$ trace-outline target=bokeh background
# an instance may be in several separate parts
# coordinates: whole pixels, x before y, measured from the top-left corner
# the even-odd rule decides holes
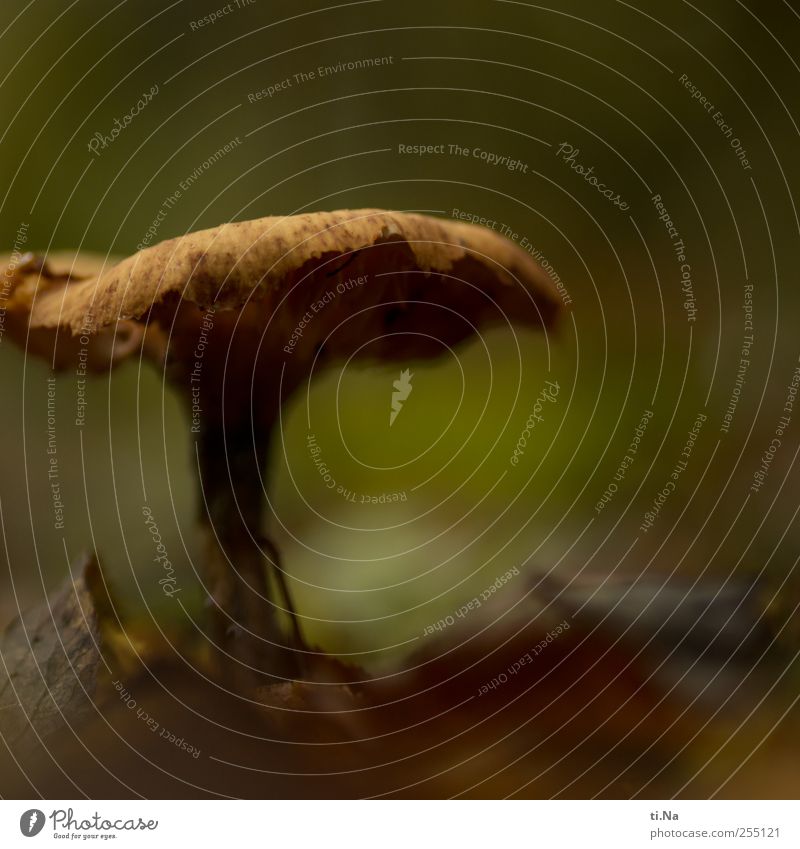
[[[749,489],[773,438],[798,361],[798,107],[800,19],[796,2],[610,2],[470,2],[234,3],[213,24],[195,25],[222,2],[12,1],[0,6],[0,232],[5,250],[86,250],[112,256],[133,254],[167,199],[213,154],[234,139],[240,143],[197,176],[160,220],[154,241],[228,221],[324,209],[374,207],[427,211],[446,218],[461,210],[504,224],[532,246],[564,284],[570,300],[555,334],[497,327],[434,366],[411,364],[415,388],[394,426],[387,426],[395,367],[332,370],[286,407],[271,457],[270,532],[280,548],[306,631],[315,643],[378,673],[390,669],[419,647],[425,631],[515,566],[521,576],[500,592],[508,609],[544,576],[566,588],[639,585],[752,587],[741,609],[769,631],[769,653],[749,664],[743,726],[732,728],[735,750],[759,754],[796,722],[797,457],[800,407],[795,408],[760,492]],[[76,373],[56,376],[55,429],[65,528],[55,528],[48,468],[47,367],[0,339],[3,445],[0,479],[0,614],[4,621],[60,584],[81,551],[95,550],[130,619],[182,625],[161,590],[141,507],[150,504],[193,610],[202,604],[193,576],[199,559],[190,422],[158,372],[131,362],[89,384],[85,425],[76,427]],[[306,444],[311,431],[338,483],[357,493],[404,492],[407,501],[356,505],[323,487]],[[400,144],[445,144],[505,154],[528,165],[525,174],[471,156],[402,154]],[[670,477],[698,414],[706,416],[685,471],[650,529],[640,530],[644,516]],[[546,379],[561,387],[516,468],[508,460]],[[687,311],[675,248],[651,198],[659,194],[685,245],[696,316]],[[606,507],[596,509],[647,410],[653,413],[634,462]],[[629,205],[623,210],[609,202],[557,152],[564,143]],[[159,91],[111,144],[93,154],[88,142],[112,129],[154,85]],[[747,285],[752,283],[753,345],[743,385],[737,387]],[[684,74],[714,106],[708,111],[680,80]],[[339,70],[301,82],[296,75],[341,63]],[[723,418],[735,389],[741,393],[728,429]],[[716,112],[746,152],[745,168]],[[380,57],[382,65],[348,69],[345,63]],[[252,95],[288,79],[290,84],[259,100]]]

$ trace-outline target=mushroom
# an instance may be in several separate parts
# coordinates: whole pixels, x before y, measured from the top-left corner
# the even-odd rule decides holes
[[[211,637],[222,653],[257,671],[280,677],[301,676],[304,646],[275,548],[262,534],[266,485],[264,477],[270,435],[282,402],[317,368],[350,355],[380,361],[432,358],[492,323],[508,321],[545,329],[553,322],[561,302],[550,279],[528,253],[498,233],[476,225],[399,212],[367,209],[314,213],[230,223],[165,241],[88,275],[62,261],[27,258],[5,272],[12,284],[7,303],[12,337],[59,368],[75,357],[75,336],[91,337],[94,369],[106,368],[138,350],[160,365],[185,402],[197,440],[200,520],[208,540],[207,589],[214,626]],[[278,602],[270,587],[264,561],[269,561],[293,625],[293,640],[288,644],[279,627]]]

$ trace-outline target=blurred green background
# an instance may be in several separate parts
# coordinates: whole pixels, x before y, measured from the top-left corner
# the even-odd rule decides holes
[[[676,575],[762,576],[764,606],[777,589],[789,596],[797,551],[795,458],[798,422],[793,421],[759,494],[747,491],[774,432],[798,356],[796,263],[799,229],[792,187],[798,186],[796,60],[784,46],[799,43],[800,27],[793,4],[676,3],[558,2],[556,10],[518,2],[243,3],[202,28],[195,23],[225,4],[39,0],[0,7],[2,130],[0,232],[9,252],[21,225],[27,225],[25,250],[79,249],[124,256],[135,251],[166,199],[216,150],[237,137],[241,142],[193,181],[159,224],[155,241],[226,221],[311,210],[377,206],[452,216],[454,208],[504,223],[535,246],[565,284],[571,302],[554,336],[498,328],[433,367],[414,365],[414,390],[393,428],[387,427],[394,368],[328,372],[305,398],[290,403],[273,450],[270,531],[280,546],[307,632],[318,643],[376,669],[414,648],[426,626],[446,616],[513,566],[523,573],[509,603],[540,576]],[[157,372],[130,363],[90,384],[85,427],[74,426],[76,374],[57,376],[56,433],[66,528],[55,529],[47,470],[47,367],[22,355],[6,337],[0,343],[3,427],[0,611],[6,618],[59,583],[80,550],[95,549],[130,615],[170,620],[175,608],[162,594],[141,507],[150,504],[191,605],[200,604],[192,575],[199,559],[190,423]],[[753,283],[755,338],[752,360],[729,433],[719,430],[737,377],[745,281]],[[354,505],[322,485],[305,443],[312,431],[337,482],[358,493],[406,492],[406,502]],[[640,532],[642,517],[666,483],[699,411],[707,415],[689,463],[653,528]],[[402,155],[398,144],[443,144],[484,149],[524,161],[528,173],[515,173],[471,157]],[[685,243],[698,312],[688,323],[674,249],[650,198],[659,193]],[[516,469],[509,458],[546,378],[562,388]],[[595,510],[646,409],[654,412],[635,462],[604,511]],[[556,153],[564,142],[630,205],[626,212],[614,207]],[[685,74],[720,111],[747,152],[747,171],[713,117],[679,80]],[[154,98],[98,156],[87,147],[96,132],[105,135],[156,84]],[[295,74],[372,57],[392,57],[379,66],[338,71],[300,83]],[[248,97],[288,78],[291,83],[269,97]]]

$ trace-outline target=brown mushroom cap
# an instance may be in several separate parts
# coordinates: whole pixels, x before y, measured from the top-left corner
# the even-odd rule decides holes
[[[47,329],[58,334],[59,346],[75,347],[68,335],[119,331],[119,323],[147,325],[150,355],[156,350],[166,357],[176,378],[184,377],[196,360],[196,347],[205,320],[215,351],[204,361],[204,381],[220,380],[231,363],[257,375],[277,373],[276,362],[286,362],[284,389],[293,387],[308,371],[310,360],[320,354],[325,360],[351,354],[378,359],[434,356],[492,323],[510,322],[544,328],[551,324],[561,303],[552,281],[528,253],[511,241],[484,227],[416,214],[366,209],[320,212],[231,223],[168,240],[82,278],[61,276],[49,258],[48,274],[14,271],[18,278],[6,308],[36,331]],[[106,363],[120,360],[119,348],[104,347]],[[129,328],[120,346],[124,354],[133,349]],[[213,323],[203,312],[214,310]],[[66,359],[57,351],[54,363]]]
[[[74,287],[75,282],[96,277],[114,260],[89,252],[56,251],[49,254],[46,260],[33,254],[0,255],[0,309],[2,313],[1,329],[18,345],[28,352],[48,360],[55,369],[74,368],[80,356],[88,371],[102,371],[139,349],[144,335],[144,329],[134,322],[118,322],[113,326],[102,326],[89,320],[75,332],[58,334],[55,328],[39,325],[31,319],[32,306],[40,293],[68,292],[67,284]]]

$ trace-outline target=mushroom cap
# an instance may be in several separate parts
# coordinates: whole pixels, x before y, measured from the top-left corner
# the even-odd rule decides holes
[[[562,302],[550,278],[525,250],[492,230],[475,225],[417,214],[371,209],[319,212],[228,223],[165,241],[111,265],[61,276],[53,258],[48,258],[47,275],[18,265],[7,309],[33,331],[50,331],[54,346],[70,346],[69,334],[87,336],[111,330],[116,338],[120,321],[126,323],[121,348],[105,345],[106,363],[117,361],[141,343],[148,354],[163,357],[177,377],[184,377],[197,362],[198,339],[212,339],[204,368],[221,376],[227,363],[252,369],[254,360],[273,375],[281,359],[289,388],[308,372],[310,362],[356,355],[364,359],[431,358],[490,324],[507,322],[545,328],[551,325]],[[66,359],[54,348],[50,352],[56,365]],[[138,337],[129,330],[132,324],[143,328]],[[42,354],[47,345],[38,344],[33,352]]]
[[[145,330],[134,322],[120,322],[103,326],[87,323],[75,332],[58,334],[55,328],[40,325],[32,320],[31,311],[36,298],[41,293],[62,290],[78,281],[98,276],[108,264],[110,258],[90,252],[56,251],[48,254],[46,261],[33,253],[0,255],[0,309],[2,313],[1,329],[20,347],[30,353],[50,361],[53,368],[59,370],[74,367],[78,361],[89,371],[102,371],[140,348]]]

